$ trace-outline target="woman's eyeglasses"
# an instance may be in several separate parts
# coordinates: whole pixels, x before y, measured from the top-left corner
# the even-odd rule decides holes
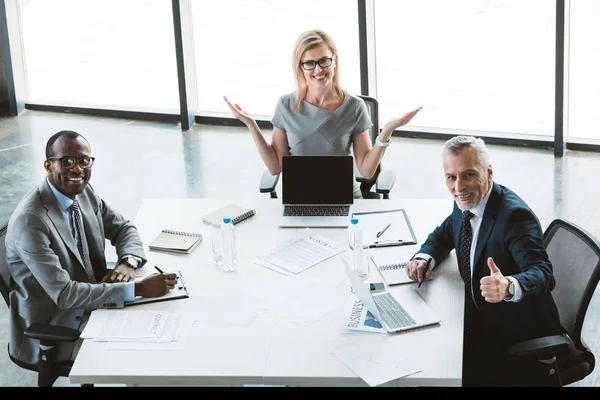
[[[317,61],[309,60],[310,61],[301,62],[300,64],[304,70],[311,70],[315,69],[317,64],[322,68],[326,68],[332,65],[333,59],[333,57],[324,57]]]
[[[79,157],[65,156],[63,157],[49,157],[48,160],[51,161],[59,161],[62,167],[68,169],[73,168],[77,163],[81,168],[86,169],[91,168],[93,164],[95,159],[94,157],[85,156]]]

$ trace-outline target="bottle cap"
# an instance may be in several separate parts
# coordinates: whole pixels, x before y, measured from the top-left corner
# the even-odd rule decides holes
[[[223,223],[226,224],[232,223],[231,222],[231,218],[225,217],[223,219]]]
[[[359,221],[358,218],[351,218],[351,224],[355,225],[358,224]]]

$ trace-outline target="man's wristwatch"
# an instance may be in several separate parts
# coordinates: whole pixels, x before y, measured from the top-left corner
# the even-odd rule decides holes
[[[126,256],[122,258],[120,262],[124,263],[128,265],[133,268],[137,269],[139,265],[139,261],[133,257],[131,256]]]
[[[514,295],[514,282],[510,279],[507,278],[508,282],[507,293],[509,294],[505,297],[509,298],[512,298]]]
[[[390,144],[391,140],[388,139],[388,141],[384,142],[379,139],[379,136],[377,136],[375,141],[376,145],[383,147],[388,147]]]

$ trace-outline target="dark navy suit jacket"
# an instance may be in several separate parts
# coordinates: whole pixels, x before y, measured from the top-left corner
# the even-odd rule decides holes
[[[538,337],[563,333],[560,323],[557,309],[551,294],[555,286],[552,267],[543,244],[543,233],[539,220],[523,200],[511,190],[494,182],[485,210],[479,231],[475,250],[472,283],[475,302],[479,310],[478,319],[487,338],[492,338],[500,345],[506,345]],[[453,248],[458,253],[459,238],[462,214],[455,201],[452,214],[429,235],[419,252],[431,255],[439,264]],[[518,302],[509,302],[489,303],[481,296],[480,281],[484,276],[490,276],[490,271],[487,262],[488,257],[492,257],[495,263],[504,276],[511,276],[517,279],[523,291],[523,298]]]

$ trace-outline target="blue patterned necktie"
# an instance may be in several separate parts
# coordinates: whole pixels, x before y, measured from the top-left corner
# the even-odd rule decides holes
[[[84,267],[86,271],[88,278],[91,283],[97,283],[94,274],[89,254],[89,248],[87,242],[80,207],[77,199],[75,199],[70,207],[74,217],[75,225],[78,235],[78,240],[77,245],[81,256],[84,263]]]

